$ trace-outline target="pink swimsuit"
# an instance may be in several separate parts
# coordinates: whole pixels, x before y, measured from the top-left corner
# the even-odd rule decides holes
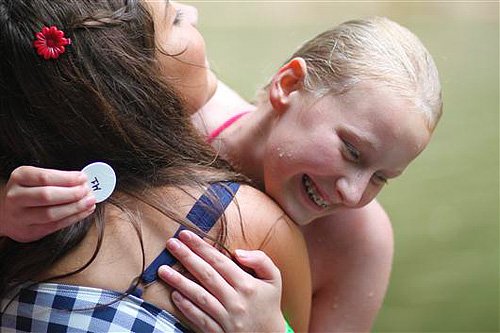
[[[239,119],[244,115],[250,112],[251,111],[247,111],[236,115],[230,118],[226,121],[219,127],[212,132],[212,133],[207,136],[207,139],[208,143],[212,143],[212,141],[216,138],[226,129]]]

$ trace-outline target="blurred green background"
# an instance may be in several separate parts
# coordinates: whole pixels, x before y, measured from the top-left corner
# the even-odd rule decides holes
[[[346,20],[374,16],[386,16],[407,27],[418,35],[433,55],[440,72],[444,97],[444,115],[430,145],[400,179],[393,181],[379,197],[393,221],[395,236],[395,258],[389,290],[374,329],[378,332],[499,332],[499,43],[499,2],[408,2],[388,1],[382,2],[288,1],[183,1],[197,7],[199,12],[199,27],[205,37],[212,67],[221,79],[248,99],[252,99],[257,88],[263,85],[285,59],[307,39]]]

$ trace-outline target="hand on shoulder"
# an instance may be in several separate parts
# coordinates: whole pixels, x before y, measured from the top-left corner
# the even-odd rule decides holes
[[[234,256],[239,263],[255,272],[255,277],[241,269],[237,264],[193,233],[189,231],[182,231],[179,236],[180,240],[170,239],[167,243],[167,248],[198,281],[192,281],[168,266],[162,266],[158,273],[161,278],[176,290],[172,294],[172,299],[175,305],[192,324],[201,331],[220,332],[284,332],[284,319],[280,309],[281,289],[281,278],[279,270],[262,251],[252,251],[236,250]],[[263,306],[267,311],[261,311]]]
[[[197,237],[186,237],[188,233],[181,232],[180,241],[170,240],[166,246],[179,260],[187,270],[197,278],[197,284],[166,266],[159,271],[159,276],[178,291],[173,294],[173,301],[182,313],[201,331],[235,331],[284,332],[285,328],[283,314],[287,317],[295,331],[306,331],[310,312],[311,287],[308,258],[304,240],[298,228],[269,197],[253,188],[243,184],[237,192],[236,198],[226,211],[228,227],[229,248],[240,265],[251,269],[254,273],[249,273],[241,268],[237,264]],[[248,252],[241,249],[253,249]]]
[[[309,259],[304,238],[299,228],[270,197],[254,188],[247,186],[243,186],[236,197],[241,215],[242,223],[242,230],[233,230],[233,232],[244,232],[242,239],[247,239],[249,244],[231,244],[232,248],[260,249],[267,254],[281,271],[283,286],[282,309],[284,314],[295,331],[307,331],[309,321],[312,292]]]

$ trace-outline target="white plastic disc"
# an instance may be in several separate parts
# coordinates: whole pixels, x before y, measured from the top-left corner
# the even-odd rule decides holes
[[[82,170],[88,177],[87,185],[96,199],[96,203],[99,203],[105,200],[113,193],[116,183],[116,176],[114,171],[111,166],[105,163],[101,162],[96,162],[86,166]]]

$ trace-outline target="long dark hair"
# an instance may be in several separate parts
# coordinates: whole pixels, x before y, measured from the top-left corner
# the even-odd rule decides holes
[[[155,58],[154,29],[152,18],[139,0],[0,0],[0,145],[0,178],[5,182],[16,167],[22,165],[31,165],[66,170],[77,170],[94,161],[103,161],[111,164],[118,176],[117,188],[109,203],[100,204],[89,218],[33,243],[23,244],[7,239],[0,240],[0,297],[4,295],[8,287],[33,279],[82,240],[92,224],[96,223],[101,233],[94,257],[99,250],[104,224],[104,213],[107,205],[112,204],[124,210],[128,207],[121,198],[127,195],[147,200],[152,189],[162,186],[204,186],[213,181],[239,179],[223,161],[218,160],[210,148],[195,132],[174,88],[162,78]],[[42,27],[54,25],[63,31],[73,42],[58,59],[46,60],[37,54],[32,44],[35,35]],[[175,208],[165,203],[158,209],[174,220],[182,222],[182,218],[175,213]],[[91,263],[91,259],[77,273]]]

